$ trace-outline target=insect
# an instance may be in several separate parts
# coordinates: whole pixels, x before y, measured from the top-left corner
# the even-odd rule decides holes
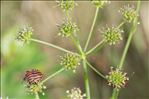
[[[35,84],[39,83],[42,79],[43,78],[43,74],[37,69],[31,69],[33,70],[26,71],[26,73],[24,77],[24,81],[25,81],[31,85],[31,84]]]

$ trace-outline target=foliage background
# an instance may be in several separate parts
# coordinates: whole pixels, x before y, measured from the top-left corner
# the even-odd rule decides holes
[[[59,56],[64,54],[62,52],[46,46],[38,44],[32,42],[22,47],[17,46],[14,40],[15,35],[20,28],[28,25],[34,27],[34,32],[33,37],[45,41],[52,43],[73,51],[76,51],[74,47],[72,42],[67,39],[57,36],[58,30],[56,24],[61,24],[64,17],[64,15],[61,10],[57,5],[55,1],[1,1],[1,94],[0,96],[4,98],[8,97],[11,99],[30,99],[34,97],[34,96],[26,94],[25,91],[22,80],[24,72],[29,69],[36,68],[40,69],[46,76],[53,73],[60,68],[59,61]],[[119,99],[149,99],[149,84],[148,86],[149,80],[149,27],[149,1],[142,1],[141,6],[140,13],[140,25],[138,25],[138,29],[134,36],[129,49],[125,62],[124,70],[128,73],[130,80],[126,86],[128,86],[120,91]],[[81,65],[78,69],[76,75],[68,71],[64,72],[57,76],[49,80],[46,84],[47,88],[45,91],[46,96],[39,96],[43,99],[63,99],[66,95],[65,91],[75,86],[80,88],[84,93],[84,83],[82,77],[82,68]],[[95,67],[104,74],[107,74],[110,69],[110,66],[116,66],[119,62],[125,44],[127,39],[127,35],[129,31],[130,25],[128,24],[123,26],[124,31],[124,39],[118,44],[114,46],[106,46],[99,51],[91,55],[88,59],[92,64]],[[118,13],[119,8],[120,8],[125,4],[131,3],[132,4],[136,4],[136,2],[112,1],[112,2],[99,11],[98,19],[97,20],[91,42],[89,48],[93,47],[96,44],[103,38],[98,30],[107,25],[118,25],[122,19],[120,13]],[[80,29],[78,33],[79,37],[81,41],[81,45],[84,46],[91,26],[92,21],[94,16],[95,8],[90,2],[86,1],[77,1],[78,5],[72,12],[71,14],[73,21],[77,23]],[[89,69],[91,93],[92,99],[107,99],[111,96],[112,88],[108,86],[106,81],[100,77],[93,71]]]

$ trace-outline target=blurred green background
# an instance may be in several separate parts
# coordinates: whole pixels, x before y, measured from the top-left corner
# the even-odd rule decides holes
[[[31,69],[35,68],[39,69],[44,73],[44,77],[47,77],[48,75],[53,73],[61,67],[59,64],[60,56],[64,54],[63,52],[57,50],[44,45],[38,44],[32,42],[22,47],[18,46],[14,40],[16,34],[19,29],[25,26],[32,26],[34,30],[33,38],[35,38],[55,44],[70,50],[72,51],[76,51],[74,46],[70,39],[60,38],[62,37],[57,36],[58,32],[57,24],[61,24],[64,18],[64,15],[62,11],[57,5],[55,1],[1,1],[1,94],[0,96],[4,98],[8,97],[11,99],[32,99],[35,97],[32,95],[28,95],[25,91],[23,83],[23,78],[25,71]],[[141,4],[141,8],[139,13],[140,17],[140,23],[131,43],[125,62],[124,67],[124,71],[128,72],[130,79],[126,87],[127,88],[122,89],[119,96],[119,99],[149,99],[149,45],[149,2],[144,0]],[[77,73],[74,74],[69,71],[66,71],[60,74],[49,80],[46,84],[47,88],[45,91],[45,96],[40,95],[41,99],[62,99],[66,97],[65,91],[74,87],[79,87],[84,93],[85,91],[84,86],[82,65],[77,69]],[[124,48],[131,25],[126,23],[122,28],[124,31],[124,39],[118,44],[114,46],[110,46],[108,45],[101,49],[100,51],[90,55],[88,59],[92,65],[105,75],[109,72],[111,66],[115,66],[119,63],[122,52]],[[97,21],[95,26],[94,31],[91,42],[90,41],[89,49],[99,42],[103,38],[98,30],[107,25],[109,26],[114,25],[119,25],[122,20],[122,17],[118,11],[124,4],[132,4],[136,5],[136,2],[113,1],[102,9],[100,9]],[[71,14],[73,22],[76,22],[80,29],[78,33],[79,38],[81,41],[81,45],[84,46],[92,23],[95,11],[95,6],[88,1],[77,1],[78,5],[74,9]],[[92,99],[109,99],[111,95],[112,91],[112,87],[108,86],[106,81],[100,77],[93,71],[89,68],[89,75]]]

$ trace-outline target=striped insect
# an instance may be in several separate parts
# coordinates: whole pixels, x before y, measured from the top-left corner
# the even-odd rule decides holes
[[[24,77],[24,81],[25,81],[31,85],[32,84],[37,84],[42,80],[43,76],[43,74],[37,69],[31,69],[33,70],[26,71],[26,73]]]

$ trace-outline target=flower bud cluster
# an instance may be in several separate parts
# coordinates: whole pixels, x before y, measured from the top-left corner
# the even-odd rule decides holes
[[[62,24],[57,27],[59,27],[59,31],[58,35],[62,36],[63,37],[68,37],[74,34],[78,31],[79,31],[78,27],[77,27],[76,23],[72,23],[71,21],[67,20],[65,20]]]
[[[119,69],[115,69],[115,71],[112,67],[111,70],[107,76],[106,77],[107,79],[109,84],[107,85],[111,85],[116,88],[119,89],[125,86],[126,82],[130,79],[125,75],[128,73],[124,73]]]
[[[123,31],[116,27],[112,26],[113,27],[107,27],[105,28],[101,31],[104,37],[105,41],[111,45],[113,45],[117,43],[118,41],[122,40],[122,33]]]
[[[111,1],[103,0],[91,0],[91,1],[96,7],[103,8],[106,4],[110,2]]]
[[[67,37],[72,36],[78,31],[79,31],[78,26],[77,27],[76,23],[73,23],[70,17],[69,12],[69,11],[73,9],[75,5],[77,5],[74,0],[59,0],[61,1],[57,1],[58,3],[58,7],[59,5],[62,10],[63,10],[66,15],[66,17],[62,24],[57,27],[59,27],[59,31],[58,35],[59,35],[63,37]]]
[[[73,72],[75,72],[78,65],[79,66],[80,65],[80,61],[79,57],[73,54],[68,53],[66,54],[65,55],[61,57],[61,62],[59,63],[63,66],[68,70],[73,70]]]
[[[33,30],[32,27],[25,27],[27,28],[20,29],[20,30],[16,36],[16,40],[22,42],[24,45],[24,43],[28,43],[31,38],[31,37],[33,33],[32,34]]]
[[[71,10],[76,6],[74,5],[78,5],[73,1],[75,0],[59,0],[58,2],[57,0],[58,6],[60,6],[61,9],[65,12],[67,12]]]
[[[69,90],[66,91],[68,99],[84,99],[85,96],[86,98],[86,94],[82,94],[81,90],[79,89],[81,88],[76,88],[74,87],[73,89]]]
[[[134,21],[133,20],[137,18],[138,15],[137,14],[136,9],[135,11],[134,6],[126,5],[124,7],[120,9],[120,11],[122,15],[124,20],[130,23]]]

